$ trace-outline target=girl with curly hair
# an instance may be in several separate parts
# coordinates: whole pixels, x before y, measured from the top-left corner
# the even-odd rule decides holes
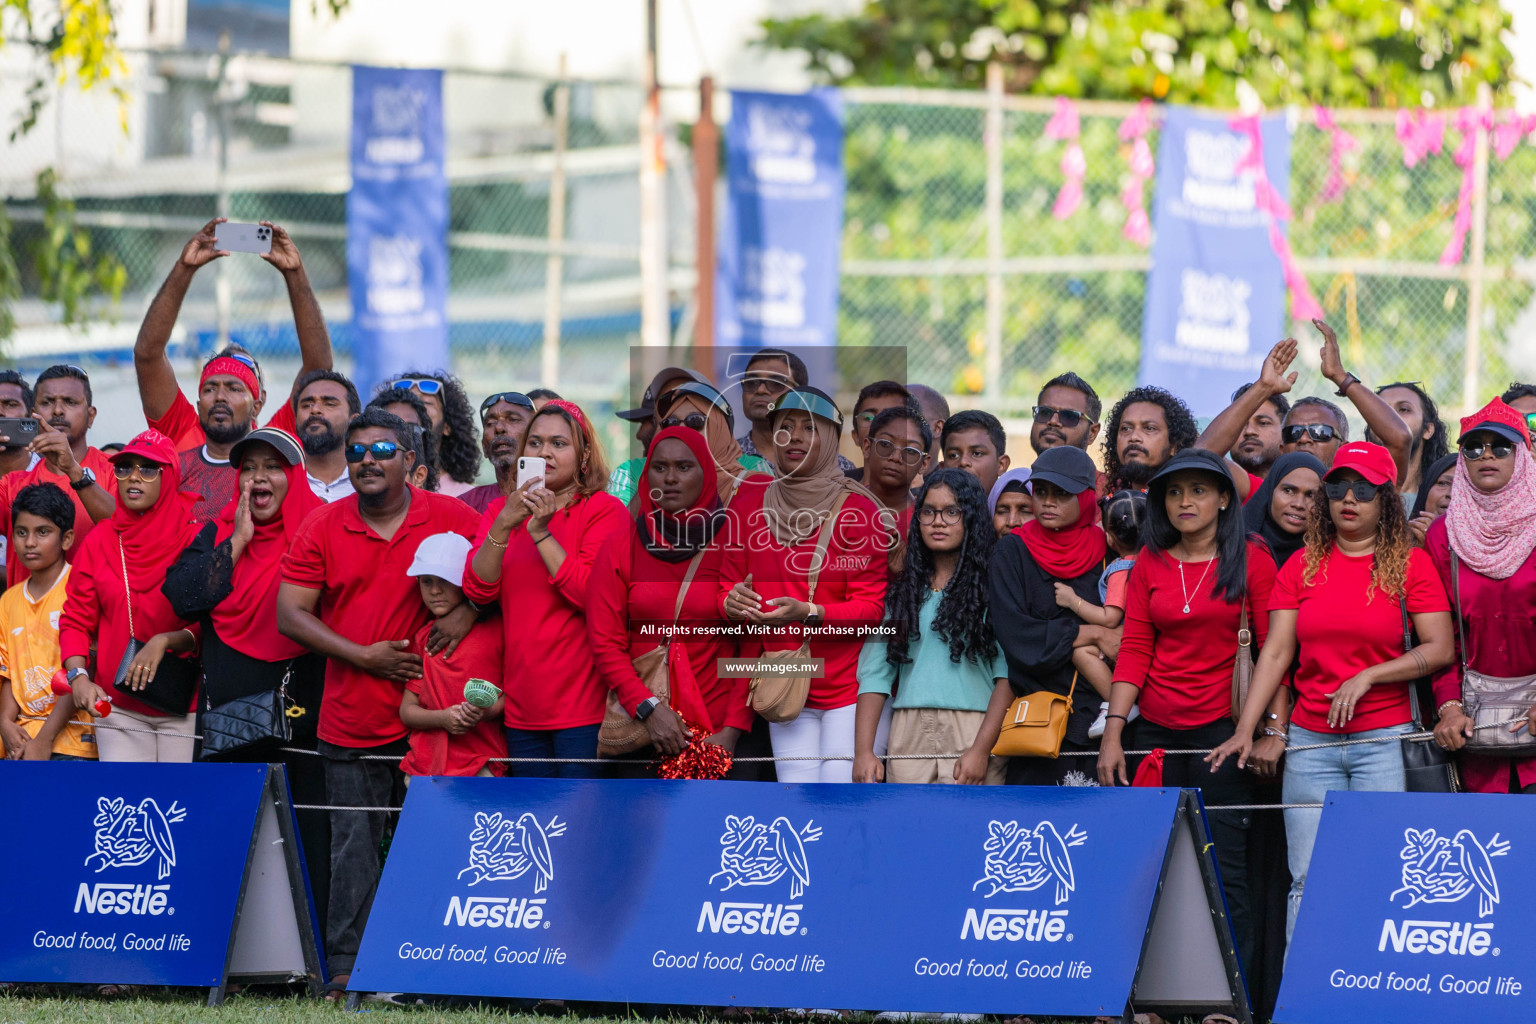
[[[1235,734],[1207,758],[1215,768],[1234,755],[1239,768],[1248,767],[1255,735],[1273,696],[1296,660],[1294,683],[1296,698],[1288,729],[1265,728],[1265,733],[1279,732],[1295,748],[1284,760],[1283,803],[1319,805],[1329,790],[1402,792],[1406,786],[1400,744],[1388,741],[1421,728],[1411,717],[1411,682],[1449,666],[1454,656],[1452,622],[1444,586],[1429,555],[1415,546],[1404,508],[1394,489],[1398,471],[1386,448],[1367,442],[1352,442],[1339,448],[1311,512],[1300,557],[1290,558],[1278,575],[1269,603],[1269,628]],[[1287,915],[1287,942],[1294,926],[1320,817],[1317,807],[1284,810],[1292,882]],[[1420,644],[1404,653],[1404,635],[1410,618]],[[1345,744],[1361,739],[1385,742]]]
[[[1004,775],[1003,760],[989,756],[1012,698],[1005,660],[995,638],[987,610],[989,566],[995,539],[984,493],[975,477],[964,470],[943,467],[926,475],[908,536],[903,568],[889,585],[885,625],[893,631],[865,643],[859,658],[854,773],[855,782],[1002,784]],[[877,734],[888,699],[892,708],[888,747],[890,754],[925,755],[920,759],[892,760],[886,768],[877,756]]]
[[[442,370],[406,373],[388,382],[386,387],[414,391],[426,406],[431,423],[423,427],[436,436],[435,464],[441,475],[436,491],[456,497],[474,487],[481,463],[480,432],[475,423],[473,411],[461,382],[454,376]]]

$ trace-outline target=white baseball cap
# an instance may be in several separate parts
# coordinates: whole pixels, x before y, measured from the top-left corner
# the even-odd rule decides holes
[[[413,577],[428,575],[436,576],[456,586],[462,586],[464,569],[471,547],[471,542],[458,533],[447,532],[427,537],[419,546],[407,574]]]

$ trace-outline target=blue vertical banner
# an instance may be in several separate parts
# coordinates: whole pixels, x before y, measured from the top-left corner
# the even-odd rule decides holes
[[[1269,239],[1266,215],[1259,202],[1254,171],[1240,166],[1252,145],[1249,135],[1229,125],[1227,117],[1171,106],[1166,111],[1160,135],[1153,218],[1156,231],[1146,289],[1140,383],[1160,385],[1184,397],[1197,415],[1213,415],[1227,406],[1232,390],[1256,378],[1271,346],[1283,337],[1286,293],[1282,268]],[[1290,138],[1283,116],[1262,119],[1263,165],[1269,182],[1283,200],[1287,195],[1290,170]]]
[[[365,395],[381,380],[408,369],[445,367],[449,365],[447,300],[449,281],[447,242],[448,206],[441,70],[378,68],[354,65],[351,149],[352,184],[347,203],[347,260],[352,311],[354,380]]]
[[[732,116],[727,128],[727,200],[717,244],[716,344],[730,347],[828,346],[836,342],[844,189],[842,96],[836,89],[817,89],[802,95],[732,91]]]

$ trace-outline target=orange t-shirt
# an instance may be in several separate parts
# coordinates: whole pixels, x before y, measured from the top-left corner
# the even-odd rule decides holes
[[[58,699],[51,690],[52,677],[62,665],[59,635],[59,622],[66,595],[66,584],[71,567],[67,566],[46,594],[33,601],[26,582],[19,583],[0,595],[0,675],[9,682],[18,710],[18,723],[30,738],[37,736]],[[91,715],[83,708],[55,737],[52,753],[95,759],[97,755]]]

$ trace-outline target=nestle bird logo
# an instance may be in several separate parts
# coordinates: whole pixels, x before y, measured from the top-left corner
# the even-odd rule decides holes
[[[165,879],[177,862],[170,826],[185,819],[186,811],[173,802],[167,810],[162,810],[153,798],[146,797],[136,805],[119,798],[109,800],[103,796],[97,800],[98,812],[94,818],[94,852],[85,859],[86,866],[94,866],[97,873],[109,868],[134,867],[147,863],[153,856],[158,858],[157,878]]]
[[[1075,876],[1068,848],[1082,845],[1088,837],[1074,824],[1063,836],[1051,821],[1042,821],[1032,830],[1013,821],[1005,823],[993,819],[988,825],[988,837],[984,844],[984,876],[973,885],[973,891],[986,883],[992,887],[984,896],[989,898],[1000,892],[1025,892],[1037,890],[1055,879],[1055,906],[1064,903],[1075,889]]]
[[[470,835],[469,865],[458,873],[459,879],[471,873],[470,886],[486,881],[515,880],[532,870],[534,874],[534,893],[542,893],[554,879],[554,868],[548,840],[565,834],[566,824],[553,815],[547,824],[541,823],[528,811],[515,819],[499,813],[475,813],[475,825]]]
[[[1403,862],[1401,877],[1402,884],[1388,899],[1394,901],[1400,894],[1407,897],[1404,910],[1421,903],[1442,904],[1458,902],[1475,890],[1479,892],[1479,917],[1490,917],[1500,900],[1499,889],[1491,858],[1507,855],[1511,846],[1495,833],[1485,846],[1469,829],[1462,829],[1449,838],[1438,834],[1434,829],[1417,830],[1409,828],[1404,831],[1405,844],[1399,854]]]
[[[773,884],[787,873],[791,875],[790,899],[798,899],[811,882],[804,844],[819,840],[822,830],[809,820],[798,832],[786,817],[780,815],[769,824],[758,823],[753,816],[737,817],[728,815],[720,842],[723,847],[720,860],[720,870],[710,877],[710,883],[723,876],[726,880],[722,892],[738,886],[761,886]]]

